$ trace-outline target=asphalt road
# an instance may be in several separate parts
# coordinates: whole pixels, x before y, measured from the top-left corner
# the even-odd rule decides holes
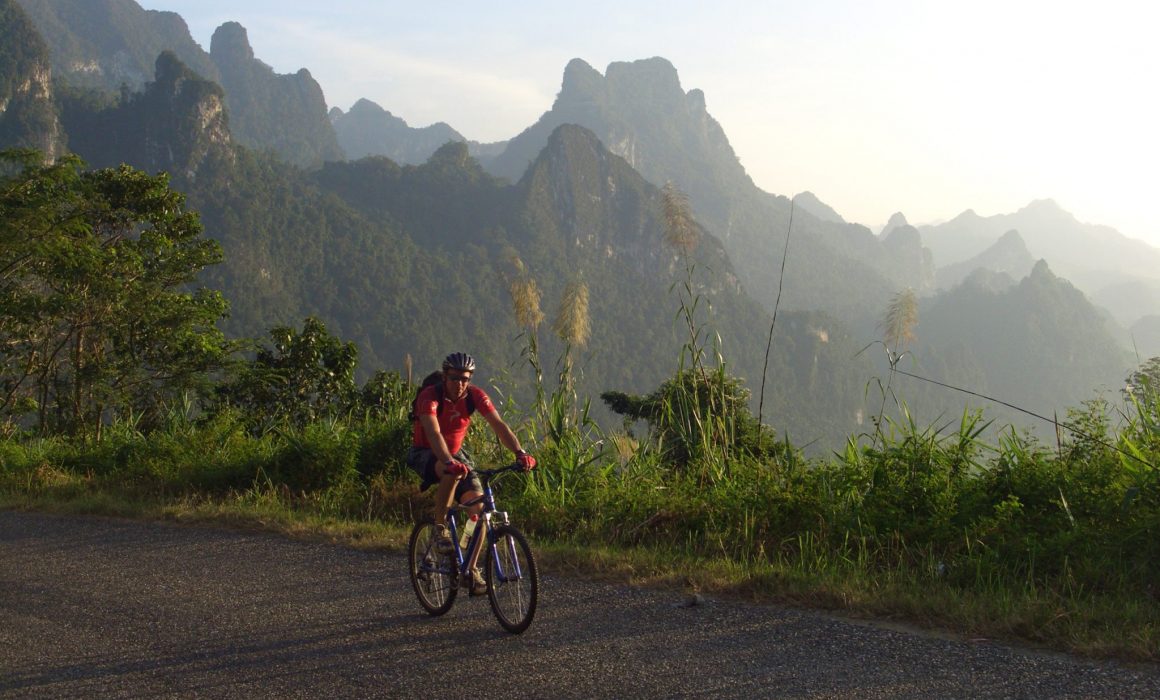
[[[809,611],[713,600],[685,608],[681,594],[581,581],[542,572],[540,606],[532,628],[518,637],[501,630],[484,599],[461,597],[448,615],[433,619],[420,610],[408,581],[403,553],[369,552],[261,533],[110,519],[0,512],[0,698],[313,697],[636,698],[669,697],[919,698],[1160,698],[1160,668],[1087,661],[1017,649],[985,641],[947,639],[839,620]]]

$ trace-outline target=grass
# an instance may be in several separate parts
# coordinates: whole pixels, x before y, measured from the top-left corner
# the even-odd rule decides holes
[[[996,447],[979,443],[981,416],[967,414],[947,431],[917,425],[908,415],[882,422],[882,430],[826,460],[807,460],[787,441],[772,443],[740,408],[729,440],[702,444],[662,420],[669,392],[729,397],[729,377],[685,373],[634,405],[657,422],[647,440],[606,434],[553,396],[544,403],[569,419],[555,422],[556,431],[521,426],[541,463],[528,478],[511,478],[500,485],[500,502],[531,538],[546,568],[566,574],[759,602],[786,604],[925,629],[1032,645],[1099,658],[1160,662],[1160,474],[1152,467],[1160,447],[1155,431],[1137,421],[1112,437],[1099,411],[1084,413],[1088,436],[1044,448],[1024,436],[1008,435]],[[0,507],[252,528],[357,547],[397,551],[403,547],[412,521],[430,506],[431,494],[418,494],[414,477],[399,462],[409,433],[406,417],[330,420],[252,435],[237,417],[224,415],[146,435],[111,426],[100,443],[55,438],[0,440]],[[508,458],[479,424],[468,435],[468,447],[483,467]],[[1127,462],[1112,446],[1129,442],[1144,461]],[[745,405],[740,401],[716,401],[716,406]]]
[[[772,603],[825,611],[849,618],[906,625],[918,630],[974,638],[983,637],[1093,657],[1152,662],[1160,661],[1160,606],[1157,601],[1112,594],[1061,595],[1039,588],[1000,585],[974,590],[922,580],[905,570],[872,570],[856,558],[815,557],[809,560],[738,559],[692,553],[687,546],[646,545],[631,547],[581,544],[566,538],[534,536],[534,546],[543,566],[559,574],[766,604]],[[217,496],[190,495],[164,498],[131,497],[100,487],[77,490],[76,484],[51,476],[59,485],[21,493],[8,489],[0,493],[0,508],[82,515],[100,515],[262,531],[375,551],[402,552],[410,529],[406,521],[328,516],[294,505],[276,491],[254,491]]]

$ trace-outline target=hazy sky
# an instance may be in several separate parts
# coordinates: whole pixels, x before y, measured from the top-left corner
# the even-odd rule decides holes
[[[786,196],[809,189],[847,219],[878,229],[898,210],[915,224],[952,218],[969,207],[983,216],[1013,212],[1035,199],[1052,198],[1082,221],[1107,225],[1160,246],[1160,6],[1135,0],[1090,2],[1022,0],[922,1],[885,0],[733,1],[544,0],[428,4],[411,0],[137,0],[144,8],[179,12],[207,52],[214,28],[231,19],[245,26],[256,57],[284,74],[306,67],[324,90],[327,104],[346,110],[364,96],[416,127],[443,120],[471,140],[496,141],[513,137],[551,107],[568,60],[579,57],[603,73],[609,63],[661,56],[674,63],[684,90],[703,89],[709,113],[721,124],[741,162],[761,189]]]

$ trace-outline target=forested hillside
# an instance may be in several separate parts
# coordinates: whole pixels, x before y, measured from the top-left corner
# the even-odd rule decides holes
[[[302,166],[318,166],[325,160],[344,157],[329,120],[321,88],[305,68],[292,75],[279,75],[253,55],[245,29],[236,23],[226,23],[215,32],[209,52],[194,41],[184,20],[176,13],[144,10],[133,0],[11,0],[22,6],[49,48],[54,76],[64,87],[90,95],[120,95],[122,100],[142,90],[154,77],[154,65],[159,54],[168,51],[198,76],[222,86],[233,136],[237,142],[257,150],[274,150],[284,161]]]
[[[224,327],[236,337],[262,337],[271,326],[314,316],[360,349],[363,375],[400,366],[409,353],[423,370],[450,347],[467,347],[484,357],[492,380],[508,374],[506,391],[525,393],[528,367],[520,355],[531,337],[512,312],[511,285],[535,283],[546,321],[534,331],[549,370],[564,349],[551,327],[569,285],[585,285],[592,332],[577,353],[582,394],[594,397],[606,389],[648,392],[672,375],[684,338],[677,311],[685,301],[696,304],[699,329],[717,343],[730,372],[744,379],[754,406],[763,398],[763,419],[802,442],[836,443],[867,425],[867,389],[888,370],[870,352],[891,299],[908,287],[921,297],[913,348],[921,374],[1021,405],[1060,408],[1122,381],[1135,361],[1120,350],[1097,311],[1082,311],[1083,331],[1077,330],[1075,311],[1088,303],[1077,293],[986,297],[974,283],[933,297],[935,263],[919,231],[903,221],[879,238],[810,196],[791,200],[762,192],[747,177],[699,90],[683,91],[674,67],[662,58],[611,65],[604,76],[580,60],[569,63],[556,104],[499,154],[455,139],[418,165],[377,157],[341,162],[319,90],[309,75],[277,76],[254,56],[240,24],[220,27],[208,65],[191,49],[180,17],[143,12],[132,0],[104,0],[108,14],[89,28],[55,5],[24,0],[37,25],[9,20],[6,32],[36,46],[36,31],[50,32],[49,50],[60,69],[42,102],[47,135],[54,117],[62,124],[58,139],[97,168],[122,163],[169,175],[225,250],[224,264],[206,269],[203,280],[224,292],[233,307]],[[73,65],[87,56],[108,80],[108,47],[135,57],[159,42],[177,47],[157,54],[150,77],[111,92],[91,81],[73,80]],[[662,184],[687,192],[700,230],[700,244],[688,259],[663,240]],[[902,385],[924,421],[962,408],[964,397],[931,384]],[[28,83],[31,63],[15,61],[7,84]],[[1010,371],[1049,357],[1052,372]],[[406,125],[395,137],[432,148]],[[210,76],[191,68],[181,56],[190,55]]]
[[[1098,396],[1117,403],[1125,376],[1124,368],[1136,364],[1135,358],[1112,338],[1110,317],[1092,304],[1070,282],[1055,275],[1041,259],[1028,276],[1016,281],[1009,277],[998,283],[988,274],[975,275],[956,288],[921,304],[914,348],[918,373],[1001,399],[1011,394],[1011,387],[1020,387],[1019,407],[1050,417],[1062,407],[1075,407]],[[936,387],[919,388],[912,383],[902,385],[927,416],[932,405],[953,416],[965,397]],[[1001,406],[990,406],[987,415],[1004,421],[1044,425]],[[975,405],[986,405],[973,398]]]
[[[223,118],[221,88],[192,74],[172,53],[158,59],[156,76],[143,92],[103,105],[69,100],[66,123],[80,155],[99,167],[123,161],[148,170],[167,170],[226,254],[222,265],[206,271],[202,280],[224,291],[232,306],[226,328],[236,336],[261,337],[269,327],[315,316],[361,349],[363,377],[380,368],[401,368],[405,354],[416,358],[420,370],[453,347],[467,347],[485,359],[489,378],[512,374],[507,390],[526,397],[530,370],[520,361],[521,333],[513,311],[509,285],[523,275],[540,287],[546,323],[536,330],[549,367],[563,348],[550,329],[567,285],[578,280],[588,287],[592,332],[587,347],[577,349],[581,391],[592,397],[607,389],[647,392],[673,373],[683,338],[673,319],[680,302],[671,289],[686,271],[662,236],[660,192],[585,130],[564,126],[518,184],[509,184],[488,176],[461,143],[448,144],[422,166],[399,166],[384,158],[332,164],[310,174],[234,145]],[[847,361],[856,350],[837,325],[818,316],[783,316],[770,362],[765,414],[770,422],[815,439],[837,440],[849,431],[859,403],[859,372]],[[721,244],[704,230],[693,254],[693,292],[703,298],[699,312],[706,333],[720,333],[720,352],[733,372],[757,385],[763,371],[769,316],[742,293]]]

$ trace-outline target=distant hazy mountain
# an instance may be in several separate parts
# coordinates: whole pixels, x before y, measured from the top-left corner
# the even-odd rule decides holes
[[[723,241],[746,289],[770,310],[781,293],[782,308],[821,308],[849,320],[881,312],[892,294],[904,287],[922,288],[926,280],[933,280],[933,269],[916,268],[924,259],[918,247],[899,257],[897,248],[888,248],[864,226],[843,224],[832,210],[807,198],[793,215],[793,229],[790,233],[790,200],[761,191],[746,173],[719,124],[707,111],[705,94],[699,90],[683,91],[675,68],[667,60],[657,57],[639,61],[611,63],[604,76],[580,59],[573,59],[565,69],[561,89],[553,106],[536,123],[512,139],[503,153],[482,163],[494,174],[516,181],[547,142],[548,135],[561,124],[576,123],[594,132],[610,151],[619,155],[656,186],[671,181],[688,194],[700,221]],[[784,284],[779,279],[787,235],[790,239]]]
[[[808,212],[821,221],[843,224],[847,222],[832,208],[820,200],[812,192],[806,191],[798,194],[793,197],[793,203],[798,207]]]
[[[1151,315],[1140,318],[1130,329],[1131,349],[1133,353],[1139,360],[1137,364],[1141,364],[1150,358],[1160,356],[1160,315]]]
[[[327,161],[344,159],[344,155],[329,120],[322,89],[305,68],[292,75],[276,75],[272,68],[255,58],[244,27],[235,22],[226,22],[214,32],[211,42],[211,56],[220,73],[231,117],[231,129],[239,143],[256,148],[269,148],[280,154],[288,162],[305,167],[316,167]]]
[[[1017,284],[1020,278],[1015,277],[1006,272],[997,272],[981,267],[976,267],[960,282],[959,286],[966,287],[980,292],[985,291],[994,294],[1005,293]],[[954,287],[950,290],[944,290],[943,294],[949,294],[954,292]]]
[[[906,286],[910,287],[919,292],[927,291],[933,288],[935,270],[929,250],[923,247],[920,233],[912,225],[896,226],[880,237],[879,249],[884,256],[891,261],[897,269],[906,273],[899,276],[900,281],[907,282]]]
[[[360,99],[345,113],[337,107],[331,108],[329,116],[338,138],[338,142],[348,158],[353,160],[367,156],[386,156],[397,163],[417,165],[425,162],[442,146],[450,141],[467,141],[464,137],[444,122],[420,128],[412,128],[402,119],[397,117],[370,100]]]
[[[1115,391],[1126,375],[1125,368],[1135,365],[1105,313],[1090,303],[1070,282],[1055,275],[1045,261],[1039,260],[1028,275],[1012,286],[1007,273],[978,273],[951,290],[921,303],[914,351],[918,361],[918,373],[1006,401],[1048,416],[1062,405],[1074,406],[1094,396],[1093,386]],[[945,411],[964,400],[963,396],[946,395],[941,389],[931,400],[944,403]]]
[[[1135,298],[1114,290],[1130,282],[1137,283],[1150,290],[1157,289],[1156,282],[1160,281],[1160,250],[1140,241],[1128,238],[1111,227],[1082,223],[1051,200],[1038,200],[1013,214],[982,217],[969,210],[944,224],[920,227],[924,244],[933,252],[935,264],[941,267],[966,260],[982,252],[1008,231],[1017,229],[1031,255],[1048,261],[1052,268],[1094,299],[1100,299],[1121,323],[1128,325],[1144,314],[1160,313],[1160,307],[1151,293],[1145,298]]]
[[[1120,280],[1097,286],[1089,285],[1082,286],[1092,302],[1108,310],[1121,325],[1130,327],[1143,318],[1160,314],[1160,278],[1147,278],[1125,275]]]
[[[938,268],[936,281],[938,288],[945,289],[958,285],[973,272],[980,269],[995,272],[1007,273],[1016,279],[1024,278],[1032,269],[1036,261],[1027,248],[1018,232],[1013,230],[1008,232],[988,248],[972,259]]]
[[[910,225],[905,216],[900,212],[895,212],[890,218],[880,233],[881,236],[885,236],[895,229],[901,226],[908,226]]]

